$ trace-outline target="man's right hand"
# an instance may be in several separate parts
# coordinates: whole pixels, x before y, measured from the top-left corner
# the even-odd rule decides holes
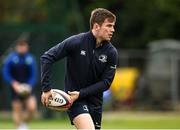
[[[43,92],[41,96],[41,101],[43,105],[48,106],[48,103],[49,97],[53,96],[52,95],[51,90],[47,92]]]

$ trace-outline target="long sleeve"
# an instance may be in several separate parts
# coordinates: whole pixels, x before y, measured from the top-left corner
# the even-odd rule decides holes
[[[30,69],[30,75],[28,81],[29,85],[30,84],[33,88],[37,80],[37,65],[35,60],[33,56],[30,56],[28,57],[32,59],[32,62],[29,69]]]
[[[5,59],[3,67],[3,72],[2,70],[3,74],[3,77],[6,82],[10,84],[11,84],[11,83],[13,80],[12,76],[10,72],[10,68],[12,56],[12,54],[11,54]]]
[[[40,60],[41,64],[41,77],[42,91],[46,91],[45,92],[50,90],[51,88],[51,74],[52,76],[51,72],[52,64],[57,61],[60,60],[65,57],[73,53],[73,52],[77,46],[78,40],[76,37],[73,36],[69,38],[58,44],[47,51],[42,55]]]

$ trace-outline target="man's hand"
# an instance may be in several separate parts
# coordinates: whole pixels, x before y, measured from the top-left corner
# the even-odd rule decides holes
[[[17,81],[13,81],[11,84],[15,92],[19,94],[21,92],[20,83]]]
[[[76,91],[71,91],[73,92],[68,91],[68,93],[70,96],[72,103],[78,99],[79,95],[80,92]]]
[[[41,101],[43,105],[48,106],[48,101],[50,96],[51,98],[52,94],[51,91],[47,91],[49,92],[43,92],[41,96]]]

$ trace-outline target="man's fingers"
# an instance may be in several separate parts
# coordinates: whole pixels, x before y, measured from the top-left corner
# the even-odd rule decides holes
[[[79,93],[76,91],[71,91],[73,92],[68,91],[69,96],[70,95],[75,95]]]
[[[71,95],[72,95],[72,92],[68,91],[68,94]]]
[[[49,104],[49,97],[53,95],[52,94],[51,91],[47,91],[49,92],[43,92],[41,97],[41,101],[43,105],[47,107]]]
[[[41,101],[44,106],[48,106],[48,99],[49,98],[43,97],[42,96]]]
[[[79,92],[77,91],[71,91],[73,92],[68,91],[68,93],[70,96],[72,102],[73,102],[78,99],[79,95]]]
[[[46,107],[49,105],[49,97],[47,97],[45,101]]]
[[[44,106],[44,101],[42,97],[41,96],[41,101]]]
[[[42,104],[46,106],[48,106],[48,99],[50,99],[46,96],[42,95],[41,100]]]
[[[42,96],[41,94],[41,101],[43,105],[44,103],[43,94]]]
[[[43,94],[41,97],[41,101],[44,106],[45,104],[45,98]]]

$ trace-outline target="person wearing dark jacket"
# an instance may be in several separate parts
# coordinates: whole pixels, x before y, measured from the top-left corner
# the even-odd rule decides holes
[[[114,77],[115,72],[117,64],[118,55],[117,51],[110,41],[113,35],[116,18],[114,14],[106,9],[102,8],[98,8],[91,11],[90,24],[90,31],[78,34],[70,37],[66,39],[60,43],[56,45],[44,53],[41,57],[41,76],[42,90],[43,92],[41,98],[42,103],[46,106],[48,106],[48,98],[52,95],[50,90],[54,86],[51,86],[51,68],[54,62],[58,61],[66,57],[66,65],[65,86],[65,90],[70,96],[73,103],[71,107],[67,111],[69,117],[71,121],[71,123],[75,125],[77,129],[100,129],[101,127],[102,110],[103,96],[103,92],[109,88]]]

